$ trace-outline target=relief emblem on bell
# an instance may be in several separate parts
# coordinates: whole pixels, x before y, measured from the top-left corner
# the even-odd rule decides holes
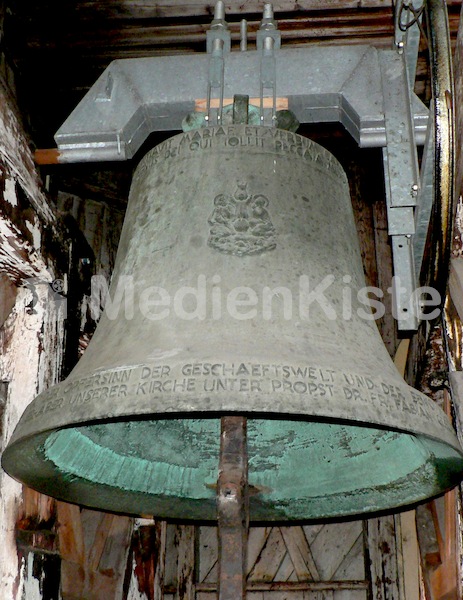
[[[214,209],[208,220],[210,227],[210,234],[208,240],[208,245],[213,248],[222,252],[239,256],[260,254],[265,251],[273,250],[276,246],[276,233],[268,209],[269,201],[267,197],[261,194],[249,194],[246,182],[238,182],[236,191],[233,195],[221,194],[217,195],[214,200]]]

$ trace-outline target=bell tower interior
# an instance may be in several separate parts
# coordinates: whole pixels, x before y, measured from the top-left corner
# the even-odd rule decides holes
[[[2,177],[0,212],[0,430],[1,434],[0,523],[6,541],[0,552],[5,599],[62,600],[210,600],[344,600],[377,599],[426,600],[461,597],[461,481],[463,474],[461,247],[462,37],[459,0],[251,2],[72,2],[17,5],[5,0],[0,13],[1,54],[0,162]]]

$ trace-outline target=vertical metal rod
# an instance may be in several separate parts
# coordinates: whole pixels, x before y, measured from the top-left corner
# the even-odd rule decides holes
[[[246,567],[249,512],[248,487],[247,431],[247,418],[240,416],[224,416],[221,420],[221,430],[220,451],[218,485],[217,490],[219,567],[218,600],[246,600]]]
[[[225,9],[223,0],[218,0],[216,3],[214,11],[214,20],[224,20],[225,16]]]
[[[273,7],[271,3],[264,3],[263,16],[256,39],[257,47],[262,52],[261,56],[260,75],[260,120],[261,124],[275,126],[276,120],[276,74],[274,50],[280,48],[280,37],[277,24],[274,19]],[[266,117],[264,109],[264,97],[267,91],[268,96],[270,89],[272,102],[270,123],[266,123]]]
[[[272,3],[266,3],[264,4],[263,13],[263,18],[266,19],[273,20],[274,15]]]
[[[243,51],[247,51],[247,21],[246,19],[242,19],[240,23],[240,50]]]
[[[263,43],[263,48],[261,60],[261,71],[260,94],[260,119],[263,124],[264,120],[264,97],[266,89],[271,89],[272,93],[272,105],[271,109],[272,123],[273,126],[276,115],[276,77],[274,53],[274,48],[275,42],[273,37],[269,36],[264,38]]]
[[[224,66],[223,53],[224,43],[222,39],[217,38],[212,41],[212,49],[209,67],[209,78],[207,92],[207,110],[206,121],[212,125],[220,125],[222,120],[223,106],[224,80]],[[217,111],[217,121],[216,123],[212,121],[211,103],[213,89],[219,89],[219,105]]]

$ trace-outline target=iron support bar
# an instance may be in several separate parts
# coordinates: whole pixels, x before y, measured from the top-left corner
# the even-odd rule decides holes
[[[415,330],[418,326],[418,306],[415,291],[416,285],[412,238],[415,232],[414,208],[419,188],[418,162],[413,123],[410,106],[411,102],[405,57],[400,51],[382,52],[380,59],[387,144],[383,151],[389,233],[392,237],[394,276],[393,288],[394,308],[399,330]]]
[[[240,22],[240,51],[244,52],[247,51],[247,40],[248,36],[247,25],[247,20],[243,18]]]
[[[434,125],[434,111],[431,109],[430,119],[421,163],[420,178],[420,187],[417,199],[417,205],[415,215],[415,234],[413,239],[415,266],[415,272],[416,280],[419,281],[431,215],[433,205],[435,199],[434,176],[434,156],[435,152]]]
[[[222,121],[223,109],[224,69],[224,53],[230,52],[231,46],[231,36],[225,18],[224,2],[220,0],[216,3],[214,17],[210,30],[207,31],[207,49],[209,56],[209,75],[207,89],[207,94],[206,119],[209,125],[220,125]],[[214,97],[218,99],[218,107],[212,107],[211,102]]]
[[[224,67],[223,50],[223,40],[218,38],[213,41],[209,65],[209,77],[207,89],[207,111],[206,120],[210,126],[220,125],[222,120],[223,106]],[[218,100],[218,107],[212,107],[212,101],[215,96]]]
[[[246,568],[249,515],[248,493],[247,424],[247,418],[240,416],[224,416],[221,420],[221,430],[219,472],[217,492],[219,569],[219,600],[244,600],[246,596]]]
[[[410,89],[413,89],[415,82],[417,62],[421,30],[420,27],[423,8],[423,0],[399,0],[396,5],[395,22],[395,43],[399,52],[404,52],[406,60]]]

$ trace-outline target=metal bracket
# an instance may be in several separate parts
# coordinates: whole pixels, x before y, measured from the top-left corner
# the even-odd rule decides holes
[[[394,254],[394,267],[409,272],[410,262],[414,265],[414,272],[410,276],[411,280],[418,281],[422,278],[424,283],[431,285],[444,297],[446,289],[453,223],[454,130],[452,101],[453,93],[453,83],[450,40],[447,10],[445,0],[401,0],[397,3],[396,22],[396,44],[399,53],[403,53],[405,57],[405,69],[408,74],[408,89],[412,90],[415,78],[422,13],[426,7],[429,36],[428,40],[432,77],[433,98],[423,151],[420,178],[416,185],[417,190],[416,207],[414,211],[415,228],[412,237],[412,247],[407,251],[410,256],[403,258],[405,240],[402,240],[400,251]],[[429,256],[423,273],[424,258],[426,245],[431,239],[432,234],[433,244],[428,246]],[[435,216],[431,233],[430,224],[433,207]],[[399,329],[408,323],[406,319],[402,324],[399,320]],[[415,128],[408,126],[411,134]],[[412,152],[414,162],[416,152]],[[408,17],[403,20],[404,12]],[[410,246],[409,237],[406,245]]]
[[[435,150],[434,111],[431,107],[431,117],[429,121],[426,139],[424,146],[420,174],[420,187],[417,199],[417,205],[415,213],[415,234],[413,240],[415,263],[415,271],[416,279],[418,282],[421,271],[432,210],[436,198],[434,183]]]
[[[121,60],[113,61],[56,133],[55,138],[59,152],[59,162],[117,161],[131,159],[153,131],[181,131],[184,116],[197,110],[206,110],[206,93],[210,72],[210,54],[198,55],[171,56]],[[367,46],[311,47],[281,49],[273,55],[278,76],[276,83],[276,98],[280,108],[287,108],[293,112],[300,123],[341,122],[361,147],[385,147],[386,137],[379,59],[383,51]],[[223,96],[231,102],[235,94],[249,95],[251,99],[260,98],[260,51],[242,51],[226,54]],[[417,143],[424,144],[429,111],[416,96],[412,95],[413,122]],[[96,99],[107,93],[109,76],[113,81],[110,99],[104,102]]]
[[[399,0],[396,5],[395,18],[395,44],[398,51],[405,53],[410,89],[414,86],[416,74],[417,61],[421,32],[420,27],[424,5],[423,0]]]
[[[418,159],[412,117],[410,109],[410,99],[407,70],[404,54],[392,50],[382,52],[380,59],[387,144],[383,151],[389,233],[392,237],[393,260],[394,270],[393,294],[395,312],[399,330],[415,330],[418,326],[418,306],[415,291],[416,285],[412,238],[415,232],[414,208],[419,187],[418,179]]]
[[[420,272],[422,263],[433,203],[435,197],[433,183],[434,157],[434,115],[432,111],[429,118],[421,164],[420,177],[417,182],[416,207],[414,213],[414,232],[411,251],[414,257],[415,281],[419,281]],[[412,90],[415,82],[417,59],[420,39],[422,14],[424,7],[424,0],[401,0],[396,4],[395,25],[395,42],[398,52],[404,55],[409,89]]]

